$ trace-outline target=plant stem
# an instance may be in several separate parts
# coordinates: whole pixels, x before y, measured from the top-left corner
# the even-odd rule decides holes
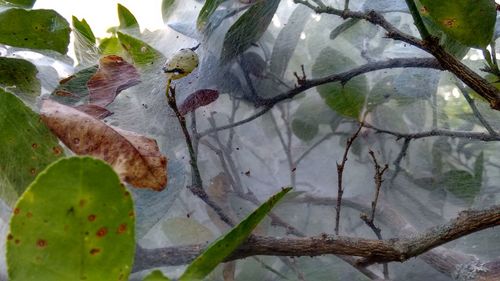
[[[415,25],[417,28],[423,40],[426,40],[431,37],[431,36],[426,27],[422,19],[414,0],[405,0],[407,5],[414,20]]]

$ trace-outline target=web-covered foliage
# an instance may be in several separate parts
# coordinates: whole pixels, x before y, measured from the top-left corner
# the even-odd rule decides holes
[[[46,46],[34,51],[5,42],[0,47],[0,87],[16,95],[28,107],[38,112],[41,99],[48,98],[76,107],[92,103],[106,124],[156,140],[161,153],[168,158],[168,185],[161,191],[131,188],[136,210],[136,237],[143,248],[152,248],[196,244],[214,240],[228,229],[215,212],[184,188],[192,183],[191,162],[182,132],[174,112],[168,107],[165,92],[167,80],[162,67],[167,58],[180,49],[200,45],[196,51],[200,59],[199,67],[187,77],[172,82],[179,103],[200,89],[214,89],[219,93],[215,101],[185,115],[195,145],[197,161],[206,192],[234,221],[239,221],[262,201],[285,185],[295,188],[275,211],[275,218],[266,221],[253,233],[270,236],[308,236],[334,232],[338,178],[337,165],[342,162],[347,142],[364,122],[363,127],[350,148],[343,173],[344,200],[340,221],[340,235],[377,239],[374,233],[359,216],[370,212],[376,188],[372,152],[380,165],[388,164],[381,186],[378,208],[385,211],[375,214],[375,224],[381,229],[383,238],[404,237],[446,222],[460,211],[471,208],[483,209],[498,204],[500,113],[454,75],[441,69],[428,53],[407,43],[389,38],[387,31],[367,21],[314,12],[310,7],[290,1],[269,0],[263,1],[165,1],[161,11],[166,27],[160,30],[146,30],[125,7],[119,7],[120,22],[109,30],[109,38],[96,38],[87,22],[76,14],[72,21],[74,59],[58,46]],[[332,254],[318,257],[256,257],[221,265],[207,280],[262,280],[368,280],[367,275]],[[495,66],[484,58],[495,57],[494,43],[484,51],[456,39],[424,16],[429,32],[439,37],[446,50],[496,86],[498,78],[494,72],[486,73],[483,68]],[[491,229],[464,237],[444,246],[448,250],[459,253],[468,262],[477,260],[477,268],[500,255],[499,232]],[[352,11],[377,11],[397,29],[417,37],[419,33],[404,0],[351,0],[348,7]],[[416,258],[401,264],[390,263],[389,270],[391,280],[452,280],[461,274],[462,268],[447,271],[425,258]],[[16,178],[6,165],[25,161],[26,155],[1,149],[4,159],[0,161],[0,195],[2,199],[1,221],[7,222],[13,204],[21,192],[15,186],[20,182],[27,185],[35,176]],[[99,58],[115,54],[131,65],[120,69],[118,83],[99,83],[93,88],[87,83],[107,62]],[[36,173],[55,159],[51,149],[71,156],[70,150],[61,148],[53,136],[33,122],[30,129],[40,131],[44,138],[36,142],[50,152],[42,152],[33,167]],[[30,138],[29,133],[16,131],[16,120],[0,123],[1,132],[12,132],[12,138]],[[332,75],[335,82],[308,87],[302,82]],[[174,277],[184,265],[166,263],[162,269]],[[25,59],[4,75],[3,61]],[[146,265],[131,276],[137,281],[154,267]],[[11,88],[5,76],[25,76]],[[331,0],[323,3],[342,10],[345,2]],[[368,267],[382,277],[382,264]],[[387,61],[387,66],[364,70]],[[492,42],[500,36],[497,28]],[[387,216],[393,210],[399,217]],[[349,70],[360,73],[349,77]],[[407,62],[398,67],[396,60]],[[91,94],[105,92],[97,98]]]

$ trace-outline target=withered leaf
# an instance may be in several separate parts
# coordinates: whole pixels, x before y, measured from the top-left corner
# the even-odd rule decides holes
[[[75,107],[75,108],[92,116],[98,119],[103,119],[113,114],[112,112],[105,108],[97,105],[90,104],[86,104],[84,105],[80,105]]]
[[[89,155],[103,160],[111,165],[123,180],[138,188],[151,188],[158,191],[163,190],[167,183],[167,159],[159,151],[156,141],[137,134],[112,127],[97,119],[77,109],[48,100],[42,102],[41,113],[42,120],[59,139],[70,149],[78,155]]]
[[[188,113],[193,111],[202,106],[207,105],[215,101],[219,97],[219,93],[217,90],[207,89],[202,89],[196,91],[188,96],[182,103],[179,107],[179,111],[181,115],[185,115]]]
[[[90,94],[89,101],[90,104],[98,105],[103,107],[113,102],[117,95],[122,91],[139,83],[139,74],[133,65],[125,61],[122,57],[114,55],[109,55],[101,58],[99,62],[99,67],[97,71],[90,79],[87,83],[87,86]]]

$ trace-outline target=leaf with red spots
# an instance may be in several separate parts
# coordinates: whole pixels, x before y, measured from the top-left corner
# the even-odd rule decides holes
[[[182,103],[179,107],[179,111],[181,115],[186,115],[186,114],[195,110],[200,107],[205,106],[215,101],[219,97],[219,93],[217,90],[207,89],[201,89],[203,90],[198,90],[187,97]]]
[[[128,280],[134,255],[135,241],[135,217],[128,215],[134,211],[132,196],[123,196],[126,190],[111,167],[102,161],[88,157],[74,157],[63,159],[54,163],[36,178],[23,194],[16,205],[17,214],[12,216],[6,243],[9,280],[16,281],[35,280]]]
[[[423,17],[429,16],[434,22],[439,27],[448,35],[466,46],[477,48],[484,48],[491,43],[495,27],[496,17],[496,10],[495,1],[489,0],[456,0],[452,1],[446,0],[419,0],[423,7],[419,9]]]
[[[12,206],[30,183],[33,181],[37,174],[41,171],[48,165],[62,156],[63,152],[57,140],[44,124],[40,120],[39,116],[28,107],[18,98],[11,93],[4,91],[0,86],[0,194],[0,198],[7,204]]]
[[[45,100],[42,104],[41,113],[42,119],[54,134],[70,149],[78,155],[90,155],[108,162],[120,176],[123,180],[138,188],[151,188],[158,191],[163,190],[167,183],[167,159],[159,151],[156,141],[134,133],[109,126],[103,122],[85,113],[50,100]]]

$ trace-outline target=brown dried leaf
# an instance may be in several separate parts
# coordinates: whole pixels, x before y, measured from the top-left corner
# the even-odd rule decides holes
[[[163,190],[167,183],[167,159],[159,151],[156,141],[134,133],[111,127],[99,120],[74,108],[46,99],[42,104],[41,111],[42,120],[61,141],[70,149],[78,155],[89,155],[103,160],[111,165],[123,180],[138,188],[151,188],[158,191]]]
[[[84,105],[80,105],[73,108],[75,108],[94,117],[98,119],[103,119],[113,114],[112,112],[105,108],[97,105],[90,104],[86,104]]]
[[[99,68],[95,74],[88,80],[87,85],[89,92],[89,103],[94,105],[105,106],[111,103],[121,91],[140,83],[140,78],[139,74],[134,66],[125,61],[122,57],[114,55],[109,55],[101,58],[99,62]]]
[[[185,115],[188,113],[193,111],[202,106],[207,105],[215,101],[219,97],[219,93],[217,90],[207,89],[202,89],[196,91],[188,96],[179,107],[179,111],[181,115]]]

